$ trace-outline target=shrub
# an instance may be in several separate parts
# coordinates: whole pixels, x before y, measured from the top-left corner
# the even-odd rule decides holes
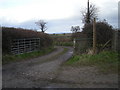
[[[110,40],[112,40],[113,36],[113,31],[114,31],[111,25],[110,25],[105,21],[100,21],[96,23],[96,37],[97,41],[96,39],[97,43],[98,50],[99,49],[101,49],[103,47],[99,45],[103,45]],[[91,23],[92,24],[88,24],[83,27],[83,33],[85,33],[86,34],[88,38],[93,38],[93,24]],[[111,43],[110,41],[108,49],[109,48],[111,48],[112,42]],[[92,43],[92,40],[89,41]]]

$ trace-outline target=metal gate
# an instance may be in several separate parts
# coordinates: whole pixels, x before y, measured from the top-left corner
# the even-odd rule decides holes
[[[34,51],[40,50],[40,38],[28,38],[26,39],[15,39],[11,41],[11,53],[14,54],[20,54]]]

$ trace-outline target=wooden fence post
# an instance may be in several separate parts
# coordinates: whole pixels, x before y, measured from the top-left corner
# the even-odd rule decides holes
[[[76,39],[74,39],[73,42],[73,47],[75,50]]]
[[[94,17],[93,26],[93,54],[96,54],[96,19]]]

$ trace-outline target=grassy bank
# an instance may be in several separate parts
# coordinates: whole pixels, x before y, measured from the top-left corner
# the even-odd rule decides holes
[[[2,63],[5,64],[12,62],[24,60],[28,59],[33,58],[47,54],[55,50],[55,48],[51,47],[47,48],[45,48],[39,51],[38,51],[27,53],[16,55],[6,55],[2,56]]]
[[[89,55],[85,54],[81,55],[76,55],[71,58],[71,59],[66,62],[67,65],[78,66],[97,66],[99,70],[100,71],[104,73],[110,73],[108,72],[113,73],[117,73],[118,71],[118,53],[114,52],[105,51],[98,54],[94,55]]]

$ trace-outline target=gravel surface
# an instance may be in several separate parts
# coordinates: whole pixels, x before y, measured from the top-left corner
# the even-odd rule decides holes
[[[102,74],[98,72],[96,67],[92,67],[88,66],[84,67],[78,67],[67,66],[63,65],[64,62],[70,58],[73,54],[73,48],[69,47],[55,47],[57,48],[56,51],[53,52],[47,55],[36,58],[30,60],[13,63],[4,65],[3,68],[3,78],[2,82],[3,84],[3,88],[117,88],[118,86],[118,75],[116,74]],[[62,52],[63,52],[64,48],[68,48],[68,51],[65,53],[61,55],[57,55]],[[55,57],[58,56],[57,58],[53,58],[53,57]],[[53,59],[52,61],[52,57]]]
[[[71,57],[73,53],[73,49],[70,47],[57,47],[56,46],[57,50],[47,55],[40,57],[25,61],[18,62],[9,64],[3,65],[3,74],[2,72],[3,78],[2,82],[3,84],[3,88],[17,88],[15,87],[22,88],[20,87],[25,88],[30,88],[35,87],[37,88],[42,87],[46,87],[50,82],[51,84],[51,80],[53,80],[56,76],[58,72],[57,71],[62,63],[67,60]],[[68,48],[68,51],[65,53],[59,56],[58,53],[59,55],[62,51],[63,53],[64,48]],[[57,54],[58,56],[58,57],[52,60],[51,59],[56,56]],[[49,60],[50,58],[50,62]]]

